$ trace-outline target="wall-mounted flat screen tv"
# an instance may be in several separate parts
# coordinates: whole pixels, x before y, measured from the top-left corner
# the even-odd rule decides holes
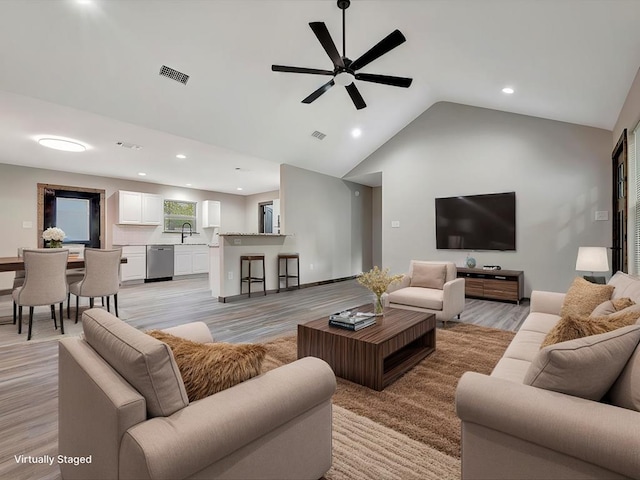
[[[516,199],[515,192],[500,193],[442,198],[435,198],[436,224],[436,245],[438,249],[487,250],[511,251],[516,249]]]

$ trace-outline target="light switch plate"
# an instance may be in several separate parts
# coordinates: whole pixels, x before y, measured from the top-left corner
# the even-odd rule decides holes
[[[398,221],[392,221],[391,223],[391,227],[394,228],[399,228],[400,226],[400,222]]]
[[[595,214],[595,220],[598,221],[605,221],[609,220],[608,211],[596,211]]]
[[[234,245],[241,245],[241,239],[237,238],[235,239],[234,240]]]
[[[23,221],[22,224],[22,228],[27,229],[33,228],[33,222],[29,221]]]

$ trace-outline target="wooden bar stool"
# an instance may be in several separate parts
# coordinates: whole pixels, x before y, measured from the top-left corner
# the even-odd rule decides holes
[[[289,288],[289,278],[295,278],[297,283],[297,288],[300,289],[300,281],[299,277],[300,273],[299,258],[299,253],[288,253],[286,254],[278,254],[278,293],[282,289],[280,288],[281,282],[284,278],[285,285],[285,289],[288,290]],[[296,275],[289,274],[289,268],[288,270],[289,260],[296,259]],[[284,259],[284,274],[281,267],[283,266],[282,262]]]
[[[265,256],[262,254],[251,254],[249,255],[244,255],[240,257],[240,294],[242,294],[243,286],[245,282],[248,284],[248,296],[251,297],[251,283],[262,283],[264,295],[266,296],[266,286],[265,263]],[[259,277],[252,275],[252,261],[262,261],[262,276]],[[244,265],[246,261],[248,265],[248,275],[243,277]]]

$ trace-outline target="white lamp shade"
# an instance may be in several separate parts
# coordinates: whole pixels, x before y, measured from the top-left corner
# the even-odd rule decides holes
[[[607,251],[607,247],[579,247],[579,249],[576,264],[576,271],[605,272],[609,271]]]

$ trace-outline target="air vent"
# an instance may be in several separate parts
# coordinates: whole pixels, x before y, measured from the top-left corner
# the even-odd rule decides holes
[[[167,66],[163,65],[160,70],[159,75],[163,76],[181,83],[185,85],[189,79],[189,75],[185,74]]]
[[[142,146],[126,142],[117,142],[116,145],[120,147],[135,150],[141,150],[142,148]]]
[[[326,136],[327,135],[323,133],[318,131],[314,131],[311,135],[311,136],[316,138],[320,140],[323,140]]]

